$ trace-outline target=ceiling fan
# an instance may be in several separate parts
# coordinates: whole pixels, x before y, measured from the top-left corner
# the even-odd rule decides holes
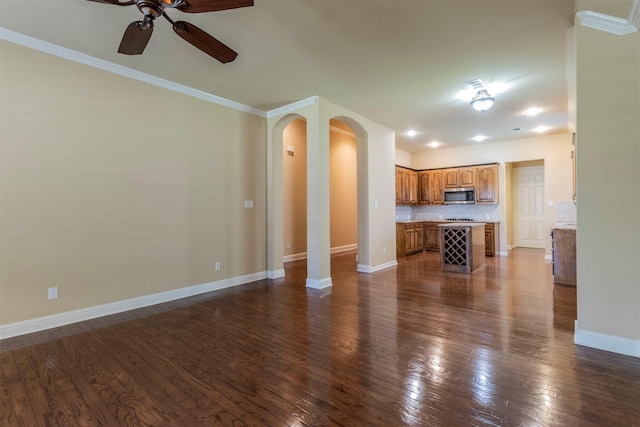
[[[173,21],[165,12],[166,8],[176,9],[187,13],[196,13],[211,12],[244,7],[253,6],[254,0],[87,0],[95,2],[123,6],[135,5],[144,16],[142,21],[133,21],[126,29],[118,49],[119,54],[136,55],[142,54],[153,32],[154,20],[161,15],[173,26],[173,31],[186,41],[215,59],[223,63],[231,62],[237,57],[237,53],[221,42],[196,26],[184,21]]]

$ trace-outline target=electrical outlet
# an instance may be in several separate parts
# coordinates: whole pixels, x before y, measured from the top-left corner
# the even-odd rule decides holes
[[[219,270],[221,269],[221,265],[220,262],[215,262],[215,270]]]
[[[384,246],[383,249],[383,254],[386,254],[386,246]]]
[[[287,249],[291,249],[291,242],[288,242],[287,245]]]
[[[58,287],[49,287],[48,290],[47,296],[49,300],[56,299],[58,298]]]

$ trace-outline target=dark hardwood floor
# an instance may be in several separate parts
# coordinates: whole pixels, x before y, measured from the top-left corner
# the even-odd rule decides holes
[[[471,275],[440,272],[437,253],[422,253],[398,260],[398,267],[371,274],[357,274],[354,253],[332,258],[333,289],[327,291],[305,290],[305,261],[287,264],[285,279],[269,280],[11,339],[0,342],[0,426],[337,426],[640,426],[640,359],[573,345],[573,323],[576,316],[576,288],[552,285],[551,267],[541,250],[515,249],[509,257],[487,258],[487,265]]]

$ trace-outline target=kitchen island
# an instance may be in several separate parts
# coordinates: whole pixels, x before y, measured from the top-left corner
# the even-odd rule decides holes
[[[576,267],[576,224],[558,223],[553,226],[551,231],[552,245],[552,259],[554,283],[563,285],[576,286],[577,282]]]
[[[441,266],[442,270],[457,272],[470,273],[485,265],[485,235],[484,231],[485,223],[465,222],[455,222],[451,223],[440,224],[440,240]]]

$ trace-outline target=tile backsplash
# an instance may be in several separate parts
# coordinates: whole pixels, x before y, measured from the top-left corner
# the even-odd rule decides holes
[[[556,223],[576,223],[577,216],[576,203],[572,202],[556,202]]]
[[[450,218],[468,218],[480,221],[495,221],[499,222],[501,220],[500,216],[499,205],[477,205],[438,205],[416,206],[396,206],[396,220],[434,220]]]

